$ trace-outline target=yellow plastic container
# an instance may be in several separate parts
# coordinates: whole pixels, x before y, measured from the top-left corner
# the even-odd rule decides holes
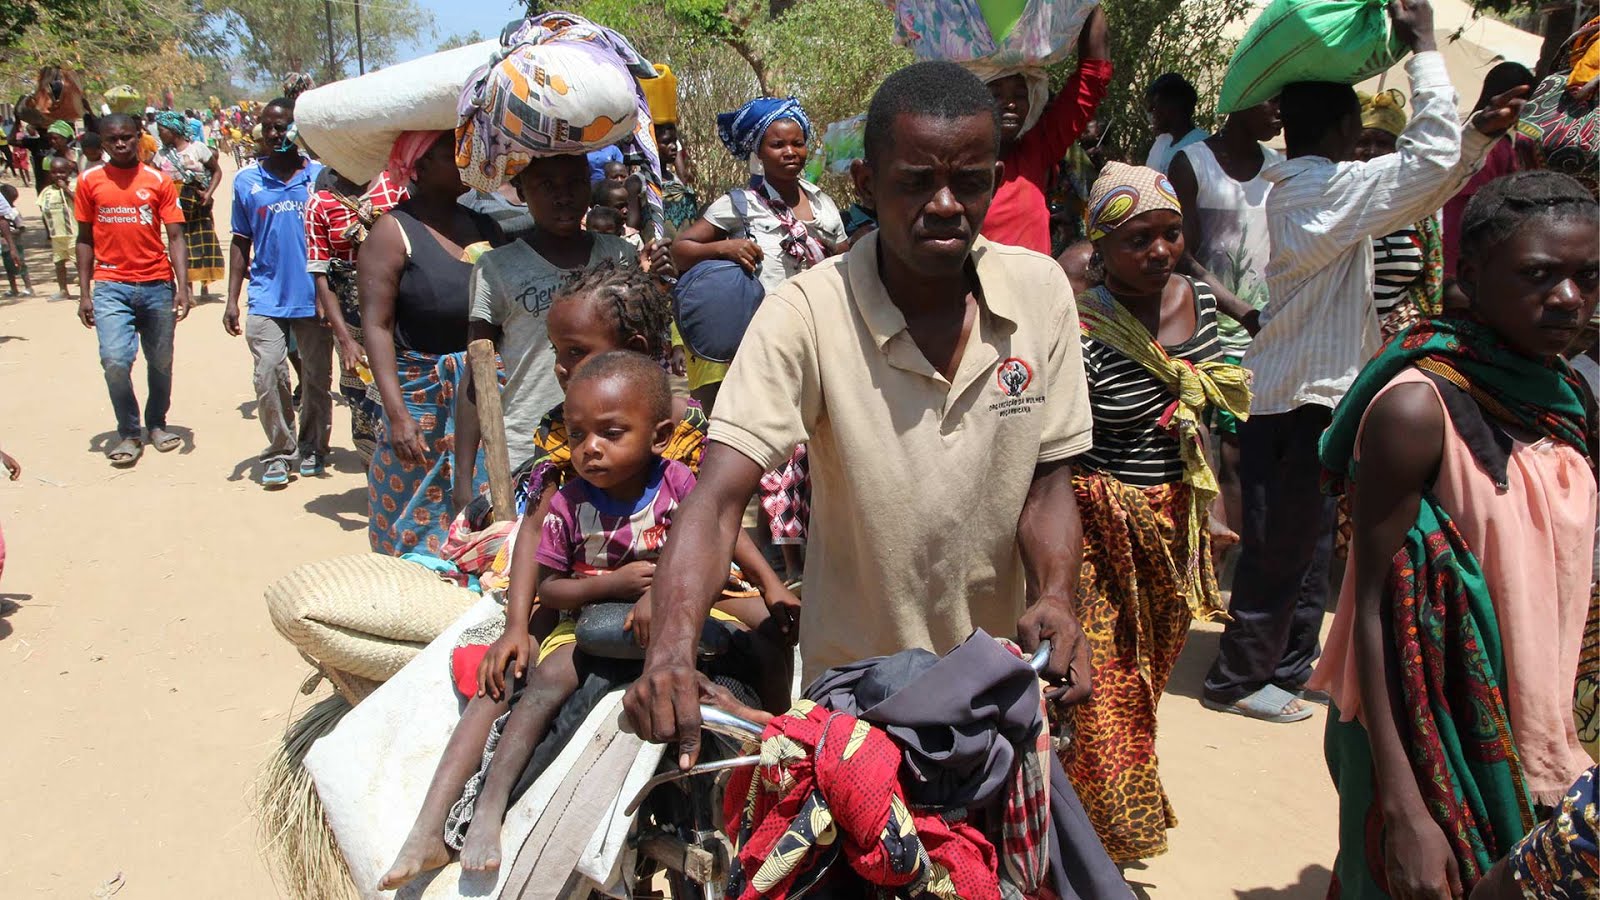
[[[670,68],[663,64],[654,64],[659,77],[652,79],[641,79],[639,83],[650,108],[653,122],[657,124],[670,123],[677,123],[679,118],[678,107],[677,80]]]

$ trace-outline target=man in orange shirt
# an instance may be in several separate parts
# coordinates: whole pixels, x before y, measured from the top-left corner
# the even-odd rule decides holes
[[[112,466],[131,467],[142,453],[139,403],[131,381],[131,370],[141,342],[145,350],[149,392],[143,416],[149,441],[161,453],[177,448],[183,441],[167,429],[166,417],[170,403],[175,324],[188,315],[192,302],[188,291],[187,258],[176,188],[167,176],[137,159],[141,132],[135,119],[121,113],[100,118],[98,127],[109,162],[82,174],[75,199],[75,216],[79,224],[76,258],[81,292],[79,316],[84,325],[97,331],[101,360],[116,417],[119,440],[107,454]]]

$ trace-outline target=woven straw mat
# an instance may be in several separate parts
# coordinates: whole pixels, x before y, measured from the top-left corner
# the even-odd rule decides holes
[[[416,563],[374,553],[340,558],[304,565],[272,584],[264,591],[268,609],[276,629],[304,654],[334,669],[382,682],[394,674],[480,598],[477,593],[443,582],[436,574]]]

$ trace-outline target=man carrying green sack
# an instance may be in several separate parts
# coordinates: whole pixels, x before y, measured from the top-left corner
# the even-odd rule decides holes
[[[1415,54],[1407,64],[1415,113],[1398,140],[1399,151],[1364,162],[1353,162],[1362,124],[1356,92],[1348,84],[1301,81],[1283,86],[1279,104],[1289,159],[1267,166],[1260,174],[1273,185],[1265,201],[1272,256],[1266,271],[1269,299],[1244,365],[1253,373],[1251,417],[1239,429],[1243,515],[1242,548],[1227,626],[1203,693],[1206,707],[1272,722],[1298,721],[1312,715],[1300,697],[1317,656],[1332,545],[1334,504],[1320,489],[1316,442],[1360,369],[1381,347],[1375,307],[1372,239],[1431,215],[1475,173],[1492,142],[1516,120],[1527,90],[1522,86],[1492,99],[1463,130],[1457,119],[1457,98],[1435,44],[1432,9],[1425,0],[1395,0],[1390,9],[1394,32]]]
[[[1391,0],[1273,0],[1259,15],[1236,48],[1220,91],[1218,112],[1223,114],[1240,111],[1275,97],[1287,83],[1315,80],[1355,84],[1389,69],[1403,57],[1408,47],[1398,29],[1391,29],[1384,10],[1395,5]]]

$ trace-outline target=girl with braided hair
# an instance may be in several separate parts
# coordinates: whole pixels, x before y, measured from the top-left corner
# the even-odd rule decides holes
[[[558,489],[576,477],[567,432],[564,401],[547,411],[534,433],[534,454],[516,472],[519,518],[506,524],[494,560],[479,582],[486,588],[506,587],[506,613],[465,629],[452,656],[452,681],[469,701],[444,753],[410,835],[380,888],[395,889],[422,872],[449,863],[451,848],[462,849],[471,824],[482,814],[487,828],[479,830],[480,852],[462,864],[479,869],[497,866],[500,820],[524,769],[549,724],[578,682],[573,657],[575,634],[535,598],[540,533]],[[546,320],[556,379],[564,393],[573,375],[594,358],[631,351],[657,363],[667,356],[672,304],[660,281],[629,262],[603,262],[571,274],[551,298]],[[719,604],[740,628],[771,630],[766,604],[799,604],[752,546],[740,558],[744,577],[758,589]],[[658,455],[697,473],[709,423],[695,402],[672,396],[669,416],[678,423]],[[763,666],[782,687],[784,703],[790,675],[782,664]],[[498,776],[489,781],[489,762],[497,761]],[[517,748],[503,760],[493,754]],[[480,808],[492,795],[494,809]]]

